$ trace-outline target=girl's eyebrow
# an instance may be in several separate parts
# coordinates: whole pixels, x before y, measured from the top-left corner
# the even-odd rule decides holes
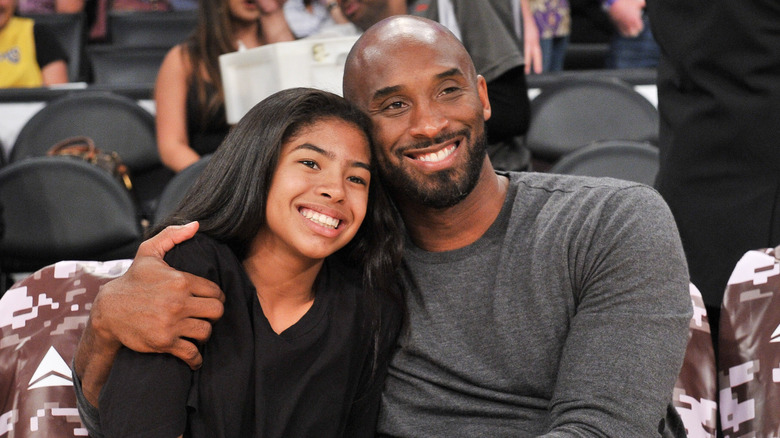
[[[335,154],[310,143],[304,143],[295,147],[292,151],[300,150],[304,149],[313,151],[326,157],[334,161],[336,158]],[[370,165],[364,162],[356,160],[350,161],[350,166],[355,167],[363,168],[370,171]]]

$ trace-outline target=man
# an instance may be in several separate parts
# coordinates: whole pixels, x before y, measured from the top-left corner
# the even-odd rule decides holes
[[[658,97],[661,120],[659,145],[661,160],[656,186],[669,205],[677,221],[689,264],[692,281],[702,293],[716,344],[718,316],[727,282],[739,259],[749,250],[773,247],[780,243],[780,106],[780,4],[774,0],[755,0],[741,1],[717,0],[705,2],[649,0],[648,6],[653,32],[663,52],[658,70]]]
[[[444,25],[458,36],[471,56],[477,70],[487,81],[494,116],[488,122],[488,132],[489,152],[497,168],[504,170],[527,170],[530,156],[525,148],[514,141],[515,137],[525,135],[530,119],[530,106],[525,75],[523,45],[518,41],[511,0],[476,1],[472,0],[337,0],[346,18],[364,31],[382,19],[397,15],[409,14],[428,18]]]
[[[487,156],[484,121],[492,115],[485,81],[475,70],[466,50],[448,30],[428,20],[405,16],[384,20],[364,33],[346,61],[344,95],[372,117],[379,166],[409,231],[404,259],[416,286],[406,294],[407,321],[386,382],[378,427],[381,436],[571,436],[650,437],[669,426],[664,420],[685,349],[691,312],[686,264],[670,212],[653,189],[633,183],[530,173],[495,173]],[[201,360],[189,339],[207,339],[209,319],[219,318],[219,291],[206,281],[168,269],[160,259],[163,252],[195,231],[192,226],[167,232],[145,243],[127,275],[104,286],[97,297],[75,360],[75,374],[82,379],[85,394],[94,402],[120,343],[140,351],[172,352],[196,368]]]

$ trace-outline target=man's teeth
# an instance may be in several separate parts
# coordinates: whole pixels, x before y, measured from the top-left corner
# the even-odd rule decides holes
[[[440,161],[444,159],[453,153],[456,148],[455,144],[447,147],[437,152],[427,154],[416,157],[417,160],[428,162],[436,162]]]
[[[305,209],[301,211],[302,215],[308,219],[320,225],[331,228],[335,229],[339,224],[339,220],[329,216],[316,212],[312,210]]]

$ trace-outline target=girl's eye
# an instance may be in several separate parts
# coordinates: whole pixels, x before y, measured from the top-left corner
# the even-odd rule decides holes
[[[352,177],[348,177],[348,181],[358,184],[365,185],[367,185],[366,182],[363,178],[355,176],[350,176]]]
[[[315,161],[311,160],[301,160],[300,163],[310,168],[315,169],[319,169],[319,167],[317,163]]]

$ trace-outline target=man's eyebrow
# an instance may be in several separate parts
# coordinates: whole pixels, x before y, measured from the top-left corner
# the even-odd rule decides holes
[[[373,93],[372,100],[376,100],[381,99],[391,94],[398,92],[401,88],[401,86],[391,86],[383,88],[382,88]]]
[[[293,151],[305,149],[306,150],[310,150],[322,155],[334,161],[336,158],[335,154],[310,143],[304,143],[295,147]],[[361,161],[353,160],[349,162],[351,167],[356,167],[365,169],[369,171],[371,170],[369,164]]]
[[[453,68],[438,74],[436,76],[437,79],[442,79],[447,78],[453,76],[464,76],[462,71],[458,68],[456,67],[454,68]]]

